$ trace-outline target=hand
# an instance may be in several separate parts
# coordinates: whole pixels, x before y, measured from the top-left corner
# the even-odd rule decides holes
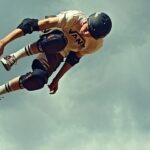
[[[55,94],[58,89],[58,80],[55,80],[55,78],[49,86],[48,84],[49,91],[50,89],[50,94]]]
[[[4,49],[5,46],[3,42],[2,41],[1,39],[0,41],[0,57],[3,53]]]

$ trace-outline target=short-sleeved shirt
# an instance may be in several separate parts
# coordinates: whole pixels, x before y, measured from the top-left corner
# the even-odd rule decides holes
[[[60,54],[64,57],[67,56],[70,51],[78,52],[79,50],[81,55],[89,54],[94,52],[101,48],[103,43],[103,39],[102,38],[95,40],[92,36],[88,37],[84,37],[86,36],[80,34],[80,32],[79,32],[83,23],[87,22],[87,17],[83,12],[75,10],[68,10],[70,11],[65,11],[58,14],[57,16],[59,17],[59,21],[57,25],[58,28],[61,28],[64,33],[65,37],[67,38],[68,42],[67,46],[61,52],[60,50]]]
[[[102,38],[95,40],[92,36],[88,37],[84,37],[86,36],[80,34],[80,30],[82,26],[86,21],[87,23],[87,18],[85,14],[83,12],[75,10],[68,10],[70,11],[65,11],[58,14],[57,16],[59,17],[59,21],[55,28],[58,28],[62,30],[68,42],[65,48],[59,52],[62,57],[66,57],[69,53],[70,51],[79,52],[80,52],[80,55],[84,56],[84,55],[93,53],[102,47],[103,41],[103,39]],[[54,60],[51,65],[44,53],[40,53],[37,58],[42,64],[47,71],[51,74],[53,70],[51,69],[52,67],[57,65],[55,63],[59,64],[59,60],[54,62]],[[61,62],[61,59],[60,60]]]

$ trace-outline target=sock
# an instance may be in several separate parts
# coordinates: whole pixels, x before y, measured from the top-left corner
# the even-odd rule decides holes
[[[1,95],[12,92],[18,90],[23,89],[20,85],[20,83],[15,83],[15,86],[13,82],[9,81],[9,82],[0,86],[0,95]],[[17,85],[17,86],[16,87],[16,85]]]
[[[0,95],[2,95],[12,91],[11,87],[10,86],[9,82],[0,86]]]
[[[23,48],[14,53],[11,54],[11,57],[13,55],[16,59],[17,60],[18,60],[24,57],[36,54],[38,52],[34,52],[31,47],[31,45],[28,45]]]

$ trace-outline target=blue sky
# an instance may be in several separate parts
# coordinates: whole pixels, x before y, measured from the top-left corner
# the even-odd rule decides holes
[[[96,11],[102,11],[106,12],[111,16],[113,24],[112,32],[105,40],[104,47],[98,52],[92,55],[87,56],[81,60],[81,62],[65,75],[60,82],[58,94],[50,95],[46,86],[41,90],[33,92],[29,92],[24,90],[9,94],[0,102],[0,149],[3,150],[68,150],[133,150],[149,150],[150,146],[149,142],[150,136],[150,119],[149,115],[150,111],[150,84],[149,80],[150,72],[149,61],[150,51],[150,43],[149,8],[150,2],[147,0],[142,1],[138,0],[129,0],[123,1],[117,0],[113,1],[109,0],[82,1],[78,0],[74,1],[66,0],[45,1],[33,0],[28,1],[16,0],[1,0],[0,11],[1,24],[0,27],[0,39],[15,28],[23,18],[29,17],[42,19],[45,15],[51,15],[63,10],[76,9],[84,11],[88,15]],[[0,64],[0,85],[14,77],[25,73],[31,70],[30,66],[34,57],[21,59],[17,64],[10,72],[6,72]],[[11,43],[6,47],[4,55],[9,54],[38,39],[38,33],[36,33],[17,40]],[[51,82],[53,75],[49,81]]]

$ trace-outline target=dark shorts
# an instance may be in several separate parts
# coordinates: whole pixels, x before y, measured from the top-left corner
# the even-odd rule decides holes
[[[38,39],[37,44],[39,51],[43,53],[44,54],[39,54],[39,57],[33,61],[32,65],[32,69],[40,69],[45,70],[48,74],[48,76],[52,76],[51,75],[58,67],[63,60],[63,57],[58,53],[63,49],[64,49],[67,44],[67,41],[61,29],[49,29],[51,30],[47,31],[41,35],[39,41]]]
[[[63,49],[64,49],[67,44],[67,39],[65,37],[63,32],[59,29],[52,29],[50,30],[45,33],[43,33],[40,37],[40,38],[37,42],[37,44],[39,51],[43,52],[47,54],[53,54],[58,52]]]
[[[45,65],[45,59],[38,58],[33,60],[32,65],[32,70],[34,71],[36,69],[40,69],[46,72],[49,78],[51,76],[54,71],[56,71],[56,70],[63,61],[63,57],[59,54],[58,53],[56,54],[52,54],[48,55],[46,61],[47,59],[47,65]]]

